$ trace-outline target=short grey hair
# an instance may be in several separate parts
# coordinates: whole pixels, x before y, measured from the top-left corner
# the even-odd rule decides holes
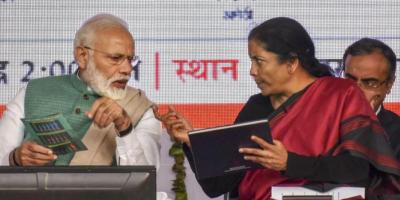
[[[127,30],[129,32],[128,24],[123,20],[120,18],[110,14],[105,13],[101,13],[94,16],[85,21],[75,34],[74,43],[74,52],[77,47],[82,46],[86,46],[91,45],[95,38],[96,34],[97,31],[102,30],[106,28],[113,27],[123,28]]]

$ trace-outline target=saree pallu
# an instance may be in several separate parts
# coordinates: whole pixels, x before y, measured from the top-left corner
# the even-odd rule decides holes
[[[353,156],[360,157],[367,160],[379,171],[396,175],[400,175],[400,165],[396,160],[388,142],[388,138],[383,129],[380,125],[375,114],[359,88],[350,80],[341,79],[332,77],[324,77],[318,79],[304,90],[293,95],[269,116],[271,130],[273,138],[282,142],[288,151],[304,156],[333,156],[346,152]],[[270,192],[271,186],[279,184],[292,185],[303,185],[309,182],[304,179],[289,179],[288,177],[282,176],[280,172],[267,169],[258,169],[247,172],[239,187],[239,197],[244,200],[249,199],[270,199]]]

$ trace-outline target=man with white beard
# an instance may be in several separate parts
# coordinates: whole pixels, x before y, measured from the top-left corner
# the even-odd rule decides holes
[[[21,89],[13,100],[7,104],[7,109],[0,123],[0,165],[21,166],[64,165],[155,165],[158,169],[160,157],[159,152],[160,147],[161,123],[155,118],[151,108],[153,104],[141,91],[127,85],[131,75],[132,68],[138,61],[134,48],[134,41],[125,22],[119,18],[109,14],[99,14],[86,21],[76,33],[74,41],[74,56],[79,68],[75,74],[70,75],[40,78],[30,81],[27,86]],[[21,119],[39,119],[54,114],[61,114],[71,126],[73,130],[70,134],[75,138],[82,140],[88,150],[58,154],[51,149],[38,144],[34,134],[27,130]]]

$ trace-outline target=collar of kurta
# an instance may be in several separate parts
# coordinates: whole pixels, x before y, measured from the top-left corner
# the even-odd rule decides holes
[[[79,71],[77,71],[77,72],[71,75],[71,79],[70,79],[73,86],[75,88],[79,91],[83,93],[86,93],[91,95],[95,95],[100,96],[96,94],[93,89],[90,88],[79,76]]]

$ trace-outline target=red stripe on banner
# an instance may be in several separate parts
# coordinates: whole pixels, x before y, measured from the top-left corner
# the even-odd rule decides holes
[[[5,105],[0,105],[0,118],[2,117],[4,110],[5,112],[6,106]]]
[[[389,103],[384,103],[385,108],[394,112],[398,115],[400,115],[400,102],[391,102]]]
[[[237,115],[242,108],[244,104],[236,103],[227,104],[227,103],[211,103],[209,104],[172,104],[176,109],[190,121],[195,128],[204,128],[217,126],[229,124],[232,124]],[[389,103],[385,103],[385,108],[386,108],[400,115],[400,102],[393,102]],[[168,105],[164,104],[159,104],[160,112],[165,114]],[[0,104],[0,119],[7,106]]]
[[[179,112],[183,115],[188,119],[189,119],[192,124],[195,128],[204,128],[217,126],[229,124],[232,124],[241,109],[245,105],[240,103],[234,104],[226,104],[222,103],[218,104],[216,103],[214,104],[177,104],[173,105],[176,109]],[[394,112],[400,116],[400,102],[392,102],[390,103],[385,103],[385,108]],[[164,114],[167,110],[167,105],[161,103],[160,108],[160,112]]]

